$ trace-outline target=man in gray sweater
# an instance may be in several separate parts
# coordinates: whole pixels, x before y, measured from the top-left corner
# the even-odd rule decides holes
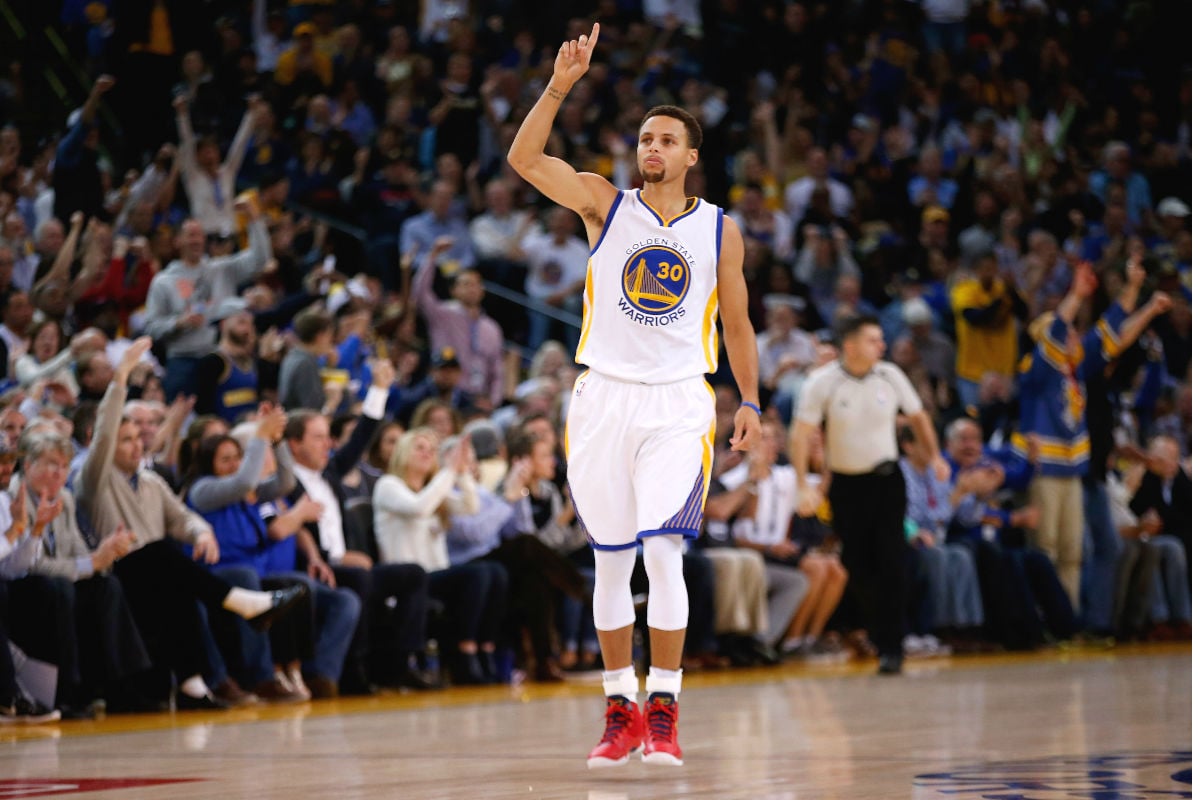
[[[219,546],[211,528],[202,518],[190,511],[156,473],[141,468],[143,444],[136,424],[121,415],[130,373],[153,342],[144,336],[130,345],[114,372],[114,378],[99,406],[92,445],[75,484],[81,511],[87,515],[101,541],[98,552],[107,549],[114,538],[122,541],[121,554],[112,564],[155,663],[172,669],[180,681],[179,708],[220,708],[201,676],[211,671],[197,601],[214,611],[226,609],[262,630],[307,593],[301,586],[268,593],[233,587],[194,562],[202,560],[214,565],[219,558]],[[168,537],[190,546],[194,559],[188,559]]]
[[[271,256],[270,237],[256,201],[246,200],[238,203],[236,208],[249,216],[249,248],[232,255],[210,258],[205,253],[206,234],[198,221],[190,219],[183,223],[177,240],[180,256],[153,278],[147,296],[145,334],[166,345],[166,375],[163,382],[168,403],[179,393],[194,394],[196,364],[215,347],[215,332],[208,322],[222,300],[236,296],[239,286],[252,280],[265,268]]]

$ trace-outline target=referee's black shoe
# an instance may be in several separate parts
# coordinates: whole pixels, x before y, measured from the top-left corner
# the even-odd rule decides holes
[[[897,675],[901,674],[902,670],[903,659],[901,655],[895,654],[881,654],[879,660],[878,675]]]

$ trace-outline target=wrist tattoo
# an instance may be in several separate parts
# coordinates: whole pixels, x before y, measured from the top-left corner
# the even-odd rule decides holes
[[[550,86],[547,86],[545,93],[553,99],[562,102],[565,98],[567,93],[556,89]]]

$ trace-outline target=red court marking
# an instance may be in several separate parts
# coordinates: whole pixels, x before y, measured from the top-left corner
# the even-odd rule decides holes
[[[120,779],[87,779],[60,778],[56,779],[0,779],[0,798],[22,798],[101,791],[116,789],[125,789],[165,785],[189,782],[197,782],[205,779],[142,779],[138,778]]]

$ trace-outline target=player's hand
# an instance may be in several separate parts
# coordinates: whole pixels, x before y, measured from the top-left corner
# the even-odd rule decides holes
[[[599,23],[595,22],[590,35],[582,35],[578,38],[563,43],[557,55],[554,66],[553,78],[573,86],[589,69],[591,57],[599,37]]]
[[[756,447],[761,438],[761,421],[758,413],[749,407],[742,405],[735,414],[733,435],[730,440],[731,450],[749,451]]]

